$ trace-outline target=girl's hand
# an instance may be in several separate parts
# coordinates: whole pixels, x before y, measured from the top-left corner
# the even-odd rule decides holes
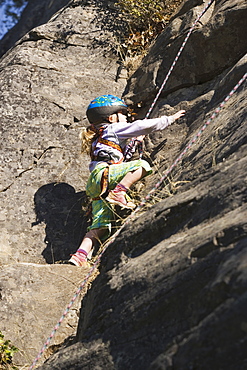
[[[141,135],[135,138],[137,139],[137,140],[141,142],[144,140],[145,136],[146,135]]]
[[[178,119],[183,116],[184,116],[185,112],[185,110],[181,110],[179,111],[173,115],[174,121]]]

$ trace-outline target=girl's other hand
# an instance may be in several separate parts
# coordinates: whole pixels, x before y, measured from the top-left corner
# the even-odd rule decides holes
[[[137,139],[137,140],[141,142],[144,140],[145,136],[146,135],[141,135],[135,138]]]
[[[185,113],[185,110],[181,110],[179,111],[173,115],[174,121],[185,115],[186,111]]]

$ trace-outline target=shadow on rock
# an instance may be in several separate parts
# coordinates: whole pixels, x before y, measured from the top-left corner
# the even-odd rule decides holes
[[[71,253],[73,253],[77,250],[86,231],[89,221],[85,209],[88,203],[88,199],[84,191],[76,193],[74,188],[70,185],[66,183],[53,183],[42,186],[35,194],[34,199],[36,217],[36,222],[31,225],[33,226],[43,222],[46,224],[46,235],[45,242],[47,245],[42,254],[48,264],[54,263],[60,261],[68,260]]]

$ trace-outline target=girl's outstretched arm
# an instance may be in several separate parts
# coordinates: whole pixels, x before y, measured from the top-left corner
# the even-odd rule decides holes
[[[159,131],[164,129],[185,114],[185,110],[181,110],[171,116],[162,116],[158,118],[149,119],[137,120],[131,123],[124,122],[120,122],[112,123],[113,129],[120,139],[124,139],[136,137],[144,135],[148,135],[150,133],[155,131]]]

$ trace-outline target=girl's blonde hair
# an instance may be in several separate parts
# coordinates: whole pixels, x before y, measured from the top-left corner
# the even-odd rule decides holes
[[[91,154],[90,153],[91,145],[95,137],[95,132],[90,129],[90,127],[87,128],[83,127],[81,131],[79,136],[81,140],[81,153]]]

